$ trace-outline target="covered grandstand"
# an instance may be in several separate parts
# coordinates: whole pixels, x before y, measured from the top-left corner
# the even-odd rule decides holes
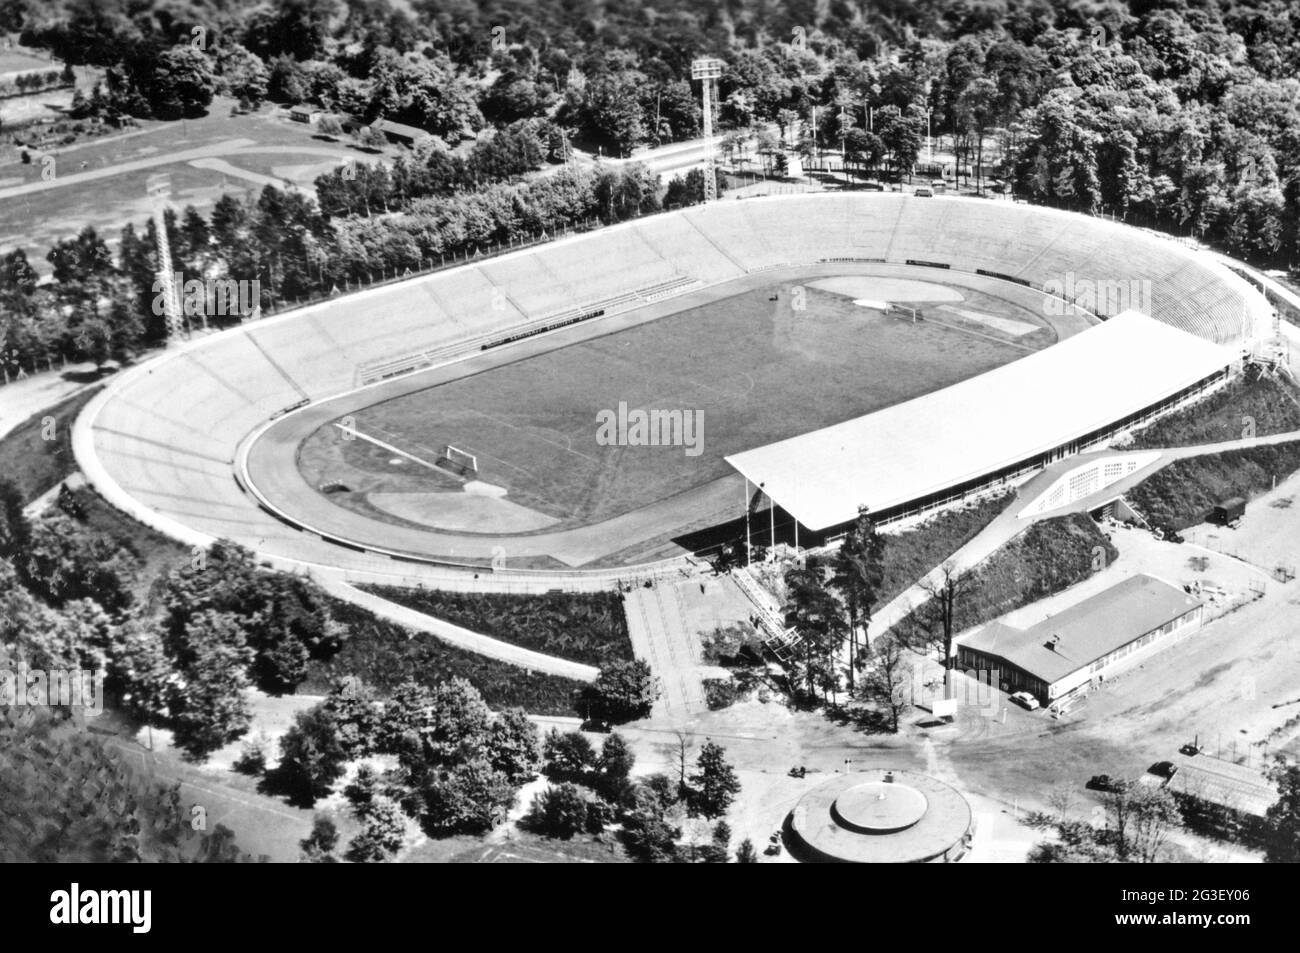
[[[866,416],[728,457],[727,461],[804,528],[809,542],[853,521],[865,506],[879,523],[917,515],[991,485],[1003,483],[1109,439],[1113,434],[1194,396],[1224,380],[1235,357],[1234,351],[1130,310],[1054,346],[980,376]]]
[[[345,567],[352,572],[392,572],[390,558],[354,545],[350,549],[286,523],[272,499],[260,498],[236,465],[242,444],[269,420],[299,407],[356,390],[359,385],[471,358],[487,343],[538,330],[577,308],[599,320],[645,308],[666,314],[665,297],[717,287],[771,267],[839,261],[895,263],[924,260],[1041,289],[1068,273],[1108,280],[1150,282],[1150,321],[1113,321],[1079,337],[1135,334],[1174,348],[1175,361],[1160,351],[1137,356],[1104,346],[1058,344],[1065,354],[1044,360],[1076,364],[1071,392],[1086,403],[1064,438],[1056,426],[1019,434],[1019,423],[1006,422],[993,454],[954,478],[986,476],[989,465],[1013,465],[1125,418],[1204,380],[1223,352],[1209,344],[1234,344],[1269,325],[1272,309],[1247,283],[1207,257],[1168,241],[1102,219],[1011,203],[968,199],[918,200],[907,196],[842,193],[727,201],[647,218],[351,295],[193,340],[122,372],[91,401],[76,423],[73,440],[79,466],[102,496],[140,521],[195,546],[227,537],[284,566]],[[873,493],[845,492],[844,500],[888,506],[918,497],[917,489],[891,485]],[[1011,367],[1003,384],[1037,400],[1044,378]],[[488,558],[499,540],[459,540],[456,558]],[[833,512],[805,512],[811,526],[843,517],[843,507]],[[929,479],[919,495],[950,488]],[[940,443],[961,427],[930,435]],[[541,548],[545,536],[534,536],[526,545]],[[429,554],[440,551],[431,532]],[[1135,392],[1133,376],[1146,380]]]

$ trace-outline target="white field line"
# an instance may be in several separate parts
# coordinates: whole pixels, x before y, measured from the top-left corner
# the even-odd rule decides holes
[[[441,468],[394,446],[342,424],[335,422],[334,426],[347,433],[372,443],[388,451],[409,459],[425,467],[442,474],[448,472]]]

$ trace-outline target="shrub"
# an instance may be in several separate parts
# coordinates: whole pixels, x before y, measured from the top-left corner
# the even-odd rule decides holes
[[[586,781],[593,773],[597,764],[596,752],[590,741],[580,732],[560,733],[553,728],[546,737],[544,745],[544,773],[550,778],[557,781]]]
[[[726,678],[707,678],[702,681],[707,705],[710,710],[720,710],[729,707],[738,700],[739,695],[735,681],[730,677]]]
[[[1078,513],[1036,522],[971,570],[963,586],[963,593],[954,606],[954,632],[987,622],[1003,614],[1061,591],[1089,577],[1100,564],[1108,565],[1118,557],[1118,552],[1087,515]],[[893,630],[903,633],[905,641],[914,641],[927,627],[926,606],[907,615]]]
[[[1227,451],[1217,454],[1180,459],[1152,475],[1130,491],[1127,498],[1151,525],[1167,534],[1175,533],[1204,520],[1218,502],[1234,497],[1252,497],[1262,493],[1300,468],[1300,441]]]
[[[268,742],[265,736],[260,735],[256,738],[247,740],[242,747],[240,757],[234,762],[233,767],[237,772],[252,776],[260,776],[265,772],[267,764],[266,746]]]
[[[579,689],[574,696],[574,707],[587,721],[603,725],[618,724],[648,716],[660,693],[657,681],[646,662],[640,660],[620,662],[603,667],[596,681]]]
[[[548,788],[536,795],[525,820],[526,827],[532,831],[556,838],[567,839],[588,829],[589,804],[592,797],[584,789],[573,783],[566,782]]]
[[[348,637],[339,653],[329,660],[317,659],[309,664],[307,681],[299,689],[305,693],[326,693],[337,677],[355,674],[382,694],[388,694],[409,680],[431,687],[459,676],[475,686],[494,710],[518,706],[534,714],[571,715],[571,696],[581,683],[571,679],[540,673],[528,673],[518,667],[452,646],[427,633],[414,632],[351,604],[331,599],[328,606],[331,616],[348,630]]]
[[[474,594],[391,587],[362,587],[385,599],[503,641],[559,657],[598,666],[617,660],[631,660],[633,655],[620,594],[611,592],[585,593],[554,592],[536,595]]]
[[[1158,448],[1197,445],[1237,439],[1245,436],[1248,422],[1257,437],[1300,430],[1300,406],[1295,385],[1284,379],[1258,376],[1248,371],[1208,396],[1185,408],[1161,418],[1135,434],[1130,445],[1133,449]]]

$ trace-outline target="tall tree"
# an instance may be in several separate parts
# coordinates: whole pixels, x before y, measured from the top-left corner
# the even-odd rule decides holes
[[[863,698],[883,709],[887,716],[890,733],[897,733],[901,715],[909,706],[908,689],[912,674],[912,668],[907,659],[905,647],[891,635],[880,638],[875,646],[872,659],[863,678],[861,693]]]
[[[711,819],[724,815],[741,789],[741,785],[733,767],[725,758],[725,749],[710,740],[706,740],[697,758],[696,771],[691,778],[691,806],[705,817]]]
[[[602,666],[597,679],[575,692],[574,704],[577,711],[588,721],[606,725],[619,724],[648,716],[660,692],[657,679],[642,659],[625,661],[614,661]]]
[[[787,623],[797,629],[802,641],[803,657],[800,664],[808,698],[815,699],[820,688],[824,699],[831,699],[831,693],[839,690],[839,654],[847,635],[843,607],[828,587],[821,565],[811,559],[807,565],[789,570],[785,577],[789,599],[784,608]]]
[[[1269,808],[1265,815],[1266,829],[1266,860],[1272,863],[1300,863],[1300,765],[1290,764],[1283,759],[1279,759],[1269,771],[1269,777],[1279,788],[1279,800]]]
[[[247,671],[252,652],[247,649],[238,619],[230,615],[209,610],[197,614],[188,620],[184,634],[184,666],[179,680],[172,691],[169,704],[176,742],[191,757],[200,759],[243,735],[252,721],[244,693],[249,685]]]
[[[322,704],[298,713],[293,724],[280,740],[281,760],[275,776],[276,785],[297,803],[309,805],[328,795],[333,786],[343,775],[347,754],[339,740],[334,719]]]
[[[849,656],[848,677],[850,690],[854,688],[858,659],[857,647],[860,627],[865,645],[866,629],[883,583],[885,540],[877,531],[874,523],[864,506],[833,557],[831,585],[839,591],[847,609],[849,629]]]
[[[951,698],[952,669],[954,661],[952,649],[958,608],[973,584],[971,576],[958,570],[954,563],[947,561],[933,573],[922,580],[919,585],[927,600],[916,613],[924,636],[937,648],[945,672],[944,681],[944,699]]]

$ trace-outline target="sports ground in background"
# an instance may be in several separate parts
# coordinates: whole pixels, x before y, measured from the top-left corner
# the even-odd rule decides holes
[[[827,426],[939,389],[1004,364],[1055,341],[1057,335],[1031,307],[1000,296],[997,281],[933,280],[927,271],[925,279],[881,276],[826,276],[750,289],[717,301],[370,406],[349,415],[353,429],[345,431],[337,420],[316,430],[299,448],[298,462],[305,480],[339,506],[387,522],[454,532],[520,534],[594,523],[638,509],[732,474],[724,456]],[[617,411],[621,402],[630,410],[679,410],[694,414],[701,453],[691,457],[683,446],[603,446],[597,440],[599,410]],[[476,455],[480,472],[467,482],[435,466],[448,443]],[[903,301],[922,310],[916,323],[863,302]]]
[[[232,99],[217,97],[204,118],[164,122],[145,120],[134,127],[52,149],[54,177],[47,180],[39,156],[29,164],[18,162],[18,148],[0,149],[0,250],[24,247],[33,266],[43,275],[50,270],[44,256],[55,241],[74,236],[86,225],[93,225],[115,249],[123,226],[131,222],[139,230],[152,212],[144,185],[155,173],[170,176],[173,204],[178,211],[191,204],[206,213],[224,193],[240,196],[260,192],[265,184],[311,190],[315,178],[350,158],[370,162],[377,154],[356,148],[347,137],[333,138],[321,135],[314,126],[290,121],[286,110],[268,103],[254,113],[231,116]],[[78,70],[78,84],[87,92],[89,88]],[[383,158],[390,159],[397,149],[385,148]],[[70,101],[70,89],[59,93]]]

